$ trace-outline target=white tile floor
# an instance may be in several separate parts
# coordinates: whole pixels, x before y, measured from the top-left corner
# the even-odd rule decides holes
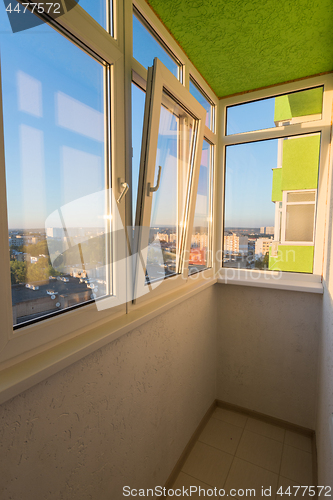
[[[262,488],[271,488],[271,495],[265,497],[278,500],[283,497],[276,493],[281,486],[283,493],[290,485],[292,494],[288,499],[295,498],[296,489],[292,486],[310,486],[314,485],[312,474],[312,442],[310,437],[271,424],[248,416],[244,414],[220,408],[216,408],[193,448],[174,484],[172,489],[194,486],[200,487],[206,490],[217,488],[225,490],[225,496],[220,498],[224,500],[232,488],[237,490],[236,500],[251,497],[245,493],[242,497],[240,490],[256,489],[256,498],[261,497]],[[207,498],[207,496],[192,493],[191,498]],[[297,497],[302,496],[304,489],[299,491]],[[285,500],[289,495],[283,495]],[[210,498],[219,498],[217,495]]]

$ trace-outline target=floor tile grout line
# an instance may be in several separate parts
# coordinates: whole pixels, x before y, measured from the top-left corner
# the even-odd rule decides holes
[[[199,437],[197,442],[201,442],[201,443],[211,447],[222,452],[240,459],[246,462],[261,468],[269,472],[271,472],[275,474],[279,474],[276,472],[271,470],[254,463],[241,457],[236,456],[240,442],[246,429],[245,430],[245,426],[241,435],[239,442],[237,446],[234,454],[231,453],[221,449],[222,448],[217,448],[217,447],[200,440],[200,438]],[[262,436],[273,441],[278,442],[283,445],[284,444],[279,441],[277,441],[270,438],[267,438],[267,436]],[[283,446],[281,456],[282,458],[283,450]],[[254,433],[254,434],[259,435],[259,434]],[[253,431],[249,431],[247,432],[251,432]]]
[[[234,455],[225,451],[215,447],[202,441],[199,441],[203,444],[205,444],[205,445],[215,449],[221,451],[221,452],[234,457],[234,458],[238,458],[238,459],[255,466],[264,470],[268,472],[270,472],[276,475],[278,475],[278,473],[269,469],[245,459],[241,457],[237,457],[236,454],[239,444],[238,444]],[[241,434],[240,441],[242,437],[242,435]],[[183,469],[182,472],[184,472]],[[234,459],[232,462],[233,463]]]
[[[309,455],[313,458],[311,453],[303,449],[290,445],[286,443],[286,435],[287,429],[280,427],[283,431],[283,441],[278,440],[260,433],[247,429],[246,426],[250,417],[247,417],[243,426],[237,425],[227,421],[220,418],[217,418],[212,415],[211,418],[231,425],[238,428],[242,429],[238,444],[237,445],[234,454],[233,454],[215,446],[200,440],[200,435],[196,442],[198,442],[232,457],[232,460],[224,482],[223,487],[224,489],[230,474],[230,472],[236,458],[256,467],[260,468],[277,476],[278,483],[277,484],[278,486],[281,478],[293,481],[295,482],[295,479],[289,478],[284,475],[281,475],[282,463],[283,455],[287,445],[291,448],[296,449]],[[245,430],[256,435],[259,435],[268,439],[272,441],[278,442],[282,444],[282,450],[279,468],[279,471],[277,472],[271,470],[237,456],[237,453]],[[189,477],[201,482],[211,488],[216,488],[213,486],[199,478],[187,473],[182,468],[180,472],[181,472]]]
[[[253,431],[248,429],[245,429],[246,431],[256,435],[259,436],[263,437],[272,441],[277,442],[283,445],[284,441],[284,438],[282,441],[278,440],[275,439]]]
[[[242,425],[232,423],[226,420],[220,419],[222,418],[214,417],[213,414],[211,418],[214,418],[212,419],[217,420],[221,422],[227,423],[236,427],[243,428],[245,427]]]
[[[217,448],[217,447],[207,443],[203,441],[200,441],[199,438],[195,444],[199,442],[202,444],[203,444],[214,449],[231,456],[234,456],[234,454],[221,449],[222,448]]]
[[[243,426],[237,425],[222,419],[215,417],[214,418],[213,414],[211,418],[213,418],[216,420],[218,420],[243,429],[248,430],[248,431],[261,436],[266,437],[269,439],[271,439],[278,442],[283,443],[284,439],[282,441],[273,437],[268,436],[262,433],[254,431],[251,429],[245,429],[245,424],[243,428]],[[285,434],[285,429],[282,427],[278,427],[281,428]],[[298,448],[296,449],[300,449],[302,448]],[[248,418],[250,418],[249,416]],[[303,449],[302,451],[304,451]]]
[[[239,458],[238,459],[243,461],[249,464],[259,468],[276,475],[277,477],[278,475],[278,473],[276,472],[261,466],[255,463],[251,462],[250,461],[240,457],[236,457],[236,455],[235,454],[235,458]]]
[[[233,426],[239,428],[243,428],[245,427],[245,423],[244,425],[239,425],[226,420],[224,420],[220,418],[214,417],[212,414],[211,419],[212,419],[216,421],[217,419],[217,421],[225,423]]]
[[[283,444],[281,456],[279,471],[278,476],[278,483],[277,488],[279,484],[281,476],[282,462],[284,454],[285,447],[286,435],[286,430],[284,430]]]
[[[293,446],[289,444],[285,443],[285,446],[292,447],[290,448],[296,449],[303,452],[308,454],[312,456],[313,456],[312,452],[309,452],[303,449]]]
[[[231,470],[236,457],[236,454],[240,443],[245,430],[246,424],[248,420],[249,417],[246,417],[246,421],[245,422],[243,430],[242,428],[242,433],[240,437],[239,441],[234,454],[232,462],[231,462],[229,470],[224,483],[223,488],[225,488]]]
[[[279,476],[282,463],[283,449],[284,451],[285,432],[283,442],[275,440],[276,439],[269,438],[260,434],[254,433],[253,434],[259,435],[266,438],[279,443],[282,444],[282,450],[279,469],[279,472],[272,471],[272,470],[257,464],[241,457],[237,457],[236,455],[242,438],[244,433],[244,431],[252,432],[253,431],[248,431],[244,426],[239,442],[237,446],[234,454],[231,453],[216,447],[212,445],[200,440],[200,435],[197,441],[210,447],[220,451],[225,454],[233,456],[234,458],[238,458],[243,461],[247,463],[251,464],[264,470],[275,474]],[[288,478],[292,481],[294,479]],[[231,466],[232,466],[234,459],[231,464]],[[307,452],[304,453],[307,453],[311,455],[311,454]],[[301,450],[299,451],[303,451],[305,450]],[[291,445],[286,445],[289,446]],[[299,448],[294,448],[297,449]]]
[[[217,447],[207,443],[203,441],[198,440],[197,442],[199,442],[214,449],[231,456],[235,456],[235,454],[231,453],[221,449],[222,448],[217,448]]]
[[[215,486],[211,485],[208,483],[192,475],[187,473],[182,470],[181,472],[186,475],[201,482],[206,485],[210,488],[215,488]]]

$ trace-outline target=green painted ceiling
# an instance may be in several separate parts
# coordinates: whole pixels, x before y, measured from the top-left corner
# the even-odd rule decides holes
[[[333,0],[152,0],[147,1],[160,18],[215,92],[220,97],[254,89],[333,70]]]

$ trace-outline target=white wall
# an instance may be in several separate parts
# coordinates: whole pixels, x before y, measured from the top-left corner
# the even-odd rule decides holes
[[[218,290],[219,309],[218,324],[218,357],[217,394],[219,399],[309,428],[315,429],[316,390],[318,343],[321,326],[321,310],[322,296],[316,294],[231,285],[221,285]]]
[[[324,270],[324,291],[322,315],[323,317],[323,322],[320,341],[319,356],[318,399],[317,407],[318,406],[316,431],[317,443],[318,467],[318,484],[325,485],[329,485],[333,488],[333,263],[332,259],[333,247],[332,237],[333,229],[333,183],[330,190],[331,192],[331,198],[328,222],[328,229]],[[333,182],[333,176],[331,178]]]
[[[6,403],[0,407],[0,496],[1,500],[78,499],[110,500],[122,498],[122,486],[128,485],[134,488],[145,488],[163,485],[185,446],[205,413],[216,397],[216,309],[214,287],[210,287],[144,325]]]
[[[323,298],[319,295],[230,285],[215,285],[179,305],[6,403],[0,406],[0,499],[69,499],[73,500],[122,498],[122,487],[145,488],[163,485],[185,446],[211,403],[216,398],[314,429],[315,418],[317,363]],[[319,484],[330,484],[332,473],[331,445],[328,440],[333,388],[333,358],[332,339],[333,309],[330,295],[326,292],[324,298],[324,319],[319,376],[319,410],[317,424],[319,471]]]
[[[316,437],[318,464],[318,484],[333,487],[333,301],[332,297],[333,289],[333,268],[330,272],[331,276],[328,282],[325,282],[323,306],[323,323],[319,353],[318,401],[318,406],[316,430]]]

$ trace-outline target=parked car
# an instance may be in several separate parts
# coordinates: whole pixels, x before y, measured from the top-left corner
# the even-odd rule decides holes
[[[26,284],[26,288],[28,288],[32,290],[39,290],[39,286],[38,285],[30,284]]]

